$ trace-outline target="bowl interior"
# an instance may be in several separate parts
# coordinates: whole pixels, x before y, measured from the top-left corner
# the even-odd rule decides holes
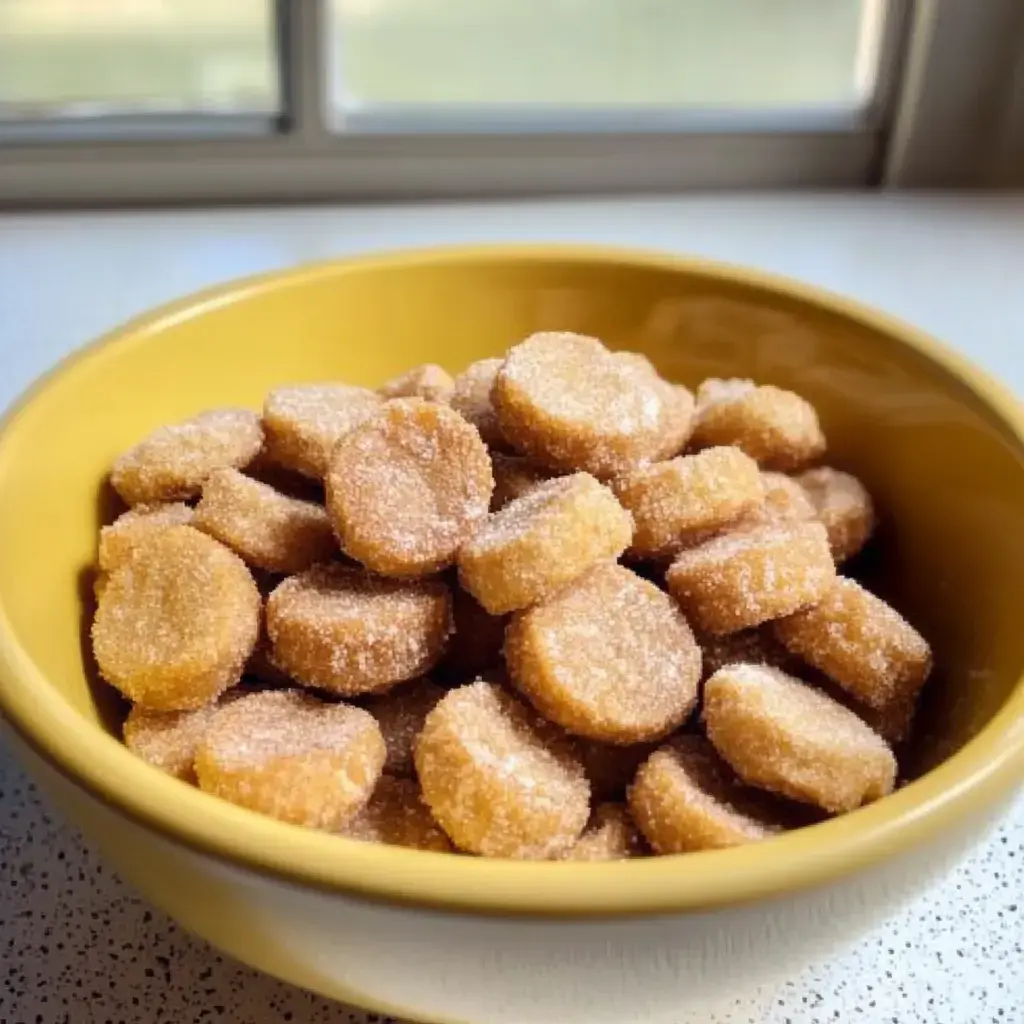
[[[10,417],[0,439],[0,628],[44,677],[37,685],[60,694],[86,729],[117,729],[118,704],[95,676],[84,644],[97,528],[110,514],[105,478],[114,456],[156,426],[221,404],[259,407],[266,390],[281,383],[332,378],[371,386],[418,362],[437,361],[453,372],[541,328],[580,331],[649,356],[666,376],[692,386],[707,376],[747,376],[797,390],[817,406],[830,443],[829,462],[861,476],[879,504],[883,522],[876,543],[855,571],[905,613],[933,643],[939,668],[928,692],[912,770],[922,772],[961,747],[985,725],[1018,685],[1024,663],[1024,633],[1019,629],[1024,561],[1024,463],[1017,429],[978,391],[978,380],[926,346],[896,341],[897,325],[844,303],[729,269],[607,254],[495,252],[418,256],[323,265],[241,284],[142,320],[53,373]],[[0,698],[24,684],[0,671]]]

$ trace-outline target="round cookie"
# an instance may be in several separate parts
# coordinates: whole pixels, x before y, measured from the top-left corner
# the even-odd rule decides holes
[[[668,587],[700,632],[716,635],[725,634],[752,627],[809,606],[819,601],[835,580],[836,574],[825,529],[819,522],[808,522],[744,529],[724,534],[680,553],[665,575]]]
[[[255,583],[244,563],[224,546],[189,526],[172,526],[156,534],[129,559],[108,575],[100,597],[92,629],[93,651],[103,677],[136,704],[153,711],[192,710],[210,702],[239,681],[243,665],[255,646],[259,632],[261,600]]]
[[[243,468],[260,453],[264,438],[259,417],[248,410],[224,409],[205,412],[178,424],[158,428],[114,462],[110,478],[112,486],[127,504],[169,502],[198,495],[206,479],[215,469],[224,467]]]
[[[266,605],[266,622],[274,663],[298,682],[345,696],[387,689],[399,682],[421,676],[435,664],[443,652],[451,624],[449,589],[440,580],[400,581],[374,577],[358,569],[334,563],[317,566],[285,580],[271,594]]]
[[[337,832],[362,809],[372,794],[385,759],[385,744],[375,721],[365,710],[341,703],[327,703],[297,691],[271,691],[244,696],[218,711],[210,723],[196,751],[195,770],[201,789],[243,807],[292,824]]]
[[[597,339],[565,332],[535,334],[511,349],[494,382],[492,399],[503,436],[519,451],[551,469],[563,471],[585,470],[600,478],[611,478],[681,447],[690,423],[689,392],[664,383],[650,368],[629,355],[611,352]]]
[[[813,406],[796,393],[769,385],[758,386],[753,381],[708,379],[697,390],[696,424],[690,443],[697,448],[721,445],[736,445],[765,468],[786,471],[798,469],[820,457],[825,452],[826,442]]]
[[[782,825],[771,813],[771,798],[744,787],[706,739],[697,735],[684,735],[662,746],[641,766],[629,793],[629,806],[635,820],[653,849],[660,854],[673,854],[731,847],[764,839],[782,830]]]
[[[914,699],[927,679],[931,669],[932,657],[928,643],[895,609],[850,578],[838,577],[816,605],[774,623],[775,634],[786,648],[822,672],[861,702],[879,710]]]
[[[773,471],[761,471],[761,478],[764,490],[764,501],[741,520],[741,526],[771,525],[811,521],[818,518],[817,511],[808,494],[795,478]]]
[[[836,813],[849,811],[892,792],[898,766],[887,743],[853,713],[824,694],[775,668],[738,663],[719,670],[704,685],[703,715],[708,737],[718,752],[746,783]]]
[[[493,487],[490,457],[476,430],[447,406],[418,399],[396,399],[385,404],[379,412],[344,437],[332,451],[326,476],[327,506],[344,552],[377,573],[389,576],[415,576],[435,573],[453,564],[457,552],[487,515]]]
[[[248,477],[231,468],[213,472],[203,486],[202,497],[195,510],[194,525],[232,549],[249,564],[270,573],[293,574],[329,558],[337,548],[329,517],[321,505],[284,495],[266,484]]]
[[[632,520],[609,489],[584,472],[546,481],[490,516],[458,553],[459,581],[491,615],[498,615],[531,605],[575,579],[602,560],[615,558],[627,547],[632,536]]]
[[[583,769],[565,738],[498,685],[482,681],[450,691],[429,714],[415,749],[416,766],[425,801],[455,846],[467,852],[493,857],[537,860],[558,858],[572,848],[588,822],[590,791]]]
[[[659,559],[676,551],[708,533],[718,531],[758,508],[764,500],[762,477],[755,462],[736,447],[716,447],[691,455],[643,466],[615,479],[611,485],[620,502],[633,516],[635,528],[630,554],[637,559]]]
[[[683,614],[668,595],[622,566],[606,562],[540,605],[514,616],[506,634],[505,657],[514,684],[544,716],[572,733],[595,740],[624,745],[659,739],[683,724],[696,704],[702,656]]]

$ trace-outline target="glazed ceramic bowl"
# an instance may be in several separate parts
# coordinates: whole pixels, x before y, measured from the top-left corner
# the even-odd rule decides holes
[[[46,377],[8,414],[0,432],[0,703],[11,741],[36,779],[129,882],[191,930],[248,964],[339,999],[420,1020],[500,1024],[612,1024],[676,1020],[680,1007],[708,1007],[799,968],[882,921],[980,838],[1024,774],[1024,418],[1012,398],[979,371],[915,330],[852,302],[753,272],[692,261],[586,249],[498,249],[427,252],[318,265],[229,285],[159,310],[83,350]],[[921,713],[921,736],[910,760],[917,778],[894,795],[849,815],[746,848],[608,864],[504,862],[367,845],[277,823],[200,793],[133,758],[117,739],[116,702],[95,676],[82,642],[88,620],[88,573],[104,508],[104,478],[114,456],[152,428],[219,404],[258,406],[273,384],[330,378],[371,385],[427,359],[456,370],[539,329],[574,329],[647,354],[668,377],[693,385],[709,375],[748,376],[800,391],[817,406],[831,445],[830,461],[863,477],[881,507],[882,523],[874,556],[862,571],[933,640],[938,668]]]

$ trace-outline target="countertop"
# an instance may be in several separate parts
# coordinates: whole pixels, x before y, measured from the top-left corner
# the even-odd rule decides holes
[[[510,241],[600,242],[703,255],[789,274],[872,303],[945,339],[1024,395],[1024,197],[802,195],[712,197],[331,208],[24,215],[0,216],[0,408],[67,351],[154,304],[227,278],[335,255],[443,243]],[[369,1024],[383,1019],[327,1002],[226,961],[152,909],[107,870],[71,829],[51,814],[8,756],[0,748],[0,1020],[6,1024],[188,1024],[205,1021],[233,1024]],[[989,839],[940,885],[840,958],[800,974],[703,1024],[821,1024],[861,1020],[870,1024],[1022,1024],[1024,1016],[1024,798],[1019,800]],[[682,1010],[677,1024],[699,1024]]]

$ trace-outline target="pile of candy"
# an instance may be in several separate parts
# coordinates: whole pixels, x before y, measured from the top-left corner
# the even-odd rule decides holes
[[[99,670],[134,705],[123,728],[126,745],[150,764],[232,802],[284,821],[367,841],[504,858],[604,860],[732,846],[857,808],[892,791],[898,771],[892,746],[906,740],[931,663],[930,647],[897,611],[836,569],[865,546],[876,524],[871,497],[854,476],[819,464],[827,446],[814,407],[795,393],[743,380],[706,380],[695,393],[663,379],[645,358],[572,333],[541,333],[451,379],[438,365],[419,366],[377,390],[330,383],[283,387],[268,394],[262,414],[223,409],[157,430],[115,461],[110,481],[130,509],[101,531],[92,639]]]

